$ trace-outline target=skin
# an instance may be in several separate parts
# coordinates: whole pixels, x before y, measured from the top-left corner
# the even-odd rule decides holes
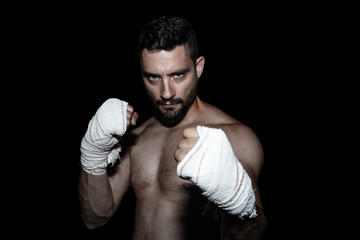
[[[132,143],[124,154],[121,163],[116,165],[115,173],[110,176],[106,174],[98,176],[90,175],[83,171],[80,177],[79,188],[83,220],[88,228],[94,228],[104,225],[116,211],[129,187],[132,187],[137,198],[135,222],[133,239],[191,239],[193,233],[199,230],[203,220],[201,207],[204,200],[195,184],[178,176],[176,172],[177,165],[196,143],[199,137],[196,129],[197,125],[220,128],[226,133],[235,154],[251,178],[256,199],[257,206],[261,207],[260,191],[257,185],[257,181],[263,162],[263,150],[260,142],[255,133],[248,127],[217,108],[203,101],[197,95],[194,101],[190,106],[185,116],[174,125],[168,126],[154,116],[149,119],[140,126],[125,135],[122,140],[133,139]],[[174,49],[169,51],[159,50],[143,50],[141,64],[143,75],[144,84],[152,101],[162,99],[163,104],[158,106],[160,112],[173,112],[182,108],[181,104],[171,104],[170,99],[174,98],[187,99],[196,84],[196,79],[200,77],[203,71],[205,61],[204,57],[199,57],[195,64],[186,53],[184,46],[178,46]],[[243,220],[231,215],[218,208],[215,212],[221,231],[221,239],[260,239],[266,225],[266,218],[260,210],[255,221]],[[135,125],[139,116],[129,104],[127,115],[129,124]],[[210,231],[209,226],[201,231]]]

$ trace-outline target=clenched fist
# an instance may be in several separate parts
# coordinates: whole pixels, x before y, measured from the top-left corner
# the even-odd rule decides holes
[[[124,101],[114,98],[110,98],[103,103],[90,121],[85,135],[82,140],[80,149],[81,151],[81,164],[84,171],[90,174],[97,175],[104,174],[106,171],[106,166],[110,163],[112,163],[119,158],[119,152],[121,151],[121,147],[117,145],[120,139],[126,132],[130,125],[135,125],[138,118],[138,113],[134,112],[134,108]]]
[[[175,153],[175,158],[178,163],[182,161],[187,153],[194,147],[199,138],[199,135],[196,127],[190,127],[184,129],[183,134],[184,139],[179,142],[178,148]]]
[[[176,150],[175,157],[178,162],[177,171],[178,176],[184,179],[190,180],[194,184],[201,189],[201,193],[209,200],[232,215],[236,215],[240,218],[252,218],[256,217],[255,198],[251,179],[233,151],[232,146],[225,132],[219,128],[211,128],[203,126],[199,126],[196,128],[188,128],[183,131],[184,139],[179,144],[179,148]]]

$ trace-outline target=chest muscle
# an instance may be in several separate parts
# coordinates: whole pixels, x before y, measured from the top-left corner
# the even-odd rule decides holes
[[[182,184],[187,181],[181,179],[176,172],[177,163],[174,157],[174,154],[182,137],[181,132],[174,132],[173,134],[163,135],[142,136],[131,151],[131,183],[135,193],[147,190],[152,190],[170,192],[184,190]]]

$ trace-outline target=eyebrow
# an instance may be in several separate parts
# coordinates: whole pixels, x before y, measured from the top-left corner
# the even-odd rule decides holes
[[[168,73],[168,76],[172,76],[182,74],[184,74],[190,71],[190,69],[188,68],[182,68],[184,69],[180,69],[170,73],[169,75]],[[161,76],[160,74],[150,73],[152,72],[143,71],[143,76],[146,77],[159,77]]]
[[[190,69],[188,68],[182,68],[184,69],[180,69],[174,72],[170,73],[170,76],[179,75],[180,74],[184,74],[190,71]]]

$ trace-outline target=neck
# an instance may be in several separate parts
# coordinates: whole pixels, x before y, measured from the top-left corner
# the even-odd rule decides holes
[[[194,101],[190,106],[184,117],[180,120],[172,122],[166,121],[162,121],[161,118],[157,118],[157,122],[163,126],[167,128],[180,127],[191,124],[192,123],[199,120],[200,117],[203,110],[203,103],[198,96],[196,96]]]
[[[190,124],[194,122],[199,119],[200,116],[203,108],[203,103],[197,95],[196,97],[185,116],[176,126],[181,126]]]

